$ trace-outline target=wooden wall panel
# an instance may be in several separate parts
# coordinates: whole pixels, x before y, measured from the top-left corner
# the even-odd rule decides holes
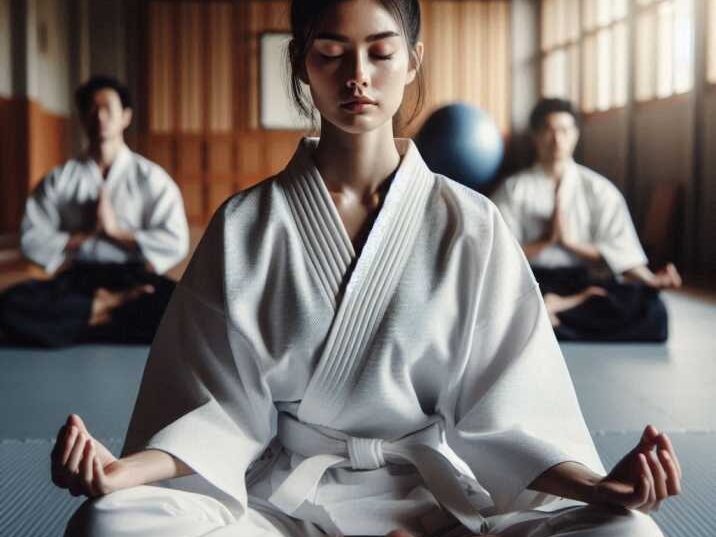
[[[423,16],[423,26],[422,37],[425,47],[424,73],[427,91],[425,108],[415,126],[409,132],[416,130],[434,109],[451,102],[460,101],[480,107],[489,112],[503,133],[508,134],[510,127],[510,68],[510,4],[504,0],[423,0],[421,4]]]
[[[203,66],[206,61],[204,44],[205,40],[204,21],[206,14],[205,6],[197,2],[180,2],[177,6],[179,15],[178,44],[178,57],[176,62],[179,71],[178,104],[179,115],[178,130],[182,133],[199,133],[203,131],[205,118],[204,113],[204,103],[206,98],[204,94],[205,80],[205,74]]]
[[[204,170],[203,159],[203,147],[204,141],[201,135],[182,134],[178,137],[177,156],[177,168],[176,172],[181,183],[181,178],[185,178],[188,180],[200,180]]]
[[[149,33],[151,37],[147,40],[149,48],[148,53],[149,58],[147,78],[149,83],[144,85],[149,91],[148,113],[149,117],[149,128],[151,133],[167,133],[173,130],[175,122],[174,100],[173,96],[175,85],[175,72],[176,62],[174,56],[175,37],[174,26],[173,4],[166,2],[151,2],[148,7]]]
[[[236,145],[236,152],[238,157],[237,170],[240,176],[246,179],[248,183],[253,183],[261,179],[261,175],[263,172],[263,162],[262,149],[264,144],[262,139],[254,134],[249,132],[243,132],[238,135]]]
[[[212,214],[231,196],[237,191],[233,181],[226,181],[212,180],[208,185],[209,190],[207,194],[208,198],[208,212]]]
[[[212,178],[216,179],[220,178],[224,180],[231,178],[236,169],[235,162],[235,155],[233,141],[233,136],[212,134],[209,141],[207,149],[207,155],[208,159],[207,166],[208,171]]]
[[[24,200],[28,192],[29,180],[27,150],[24,144],[27,140],[27,122],[23,120],[23,112],[26,117],[26,108],[17,100],[0,97],[0,127],[0,190],[3,194],[0,198],[0,233],[14,233],[18,232],[24,205]]]
[[[176,172],[176,161],[175,140],[172,135],[153,134],[151,137],[142,138],[140,145],[144,154],[151,160],[164,168],[170,175],[174,176]]]
[[[71,138],[70,133],[71,122],[69,118],[50,112],[35,101],[24,98],[0,99],[0,190],[3,194],[0,198],[0,233],[17,233],[24,210],[25,201],[32,188],[53,168],[69,158]]]
[[[198,225],[205,223],[206,211],[204,188],[203,184],[199,181],[183,181],[180,185],[184,201],[185,208],[187,216],[191,224]]]
[[[29,185],[30,190],[53,168],[66,160],[70,155],[71,127],[70,118],[47,111],[44,107],[30,99],[29,104],[30,136],[28,141],[30,150]]]
[[[211,52],[210,59],[210,73],[208,93],[208,128],[212,133],[219,132],[231,132],[234,127],[234,105],[233,101],[234,89],[234,83],[233,70],[235,49],[233,45],[234,41],[234,10],[232,4],[213,3],[208,6],[209,26],[209,34],[207,38]]]

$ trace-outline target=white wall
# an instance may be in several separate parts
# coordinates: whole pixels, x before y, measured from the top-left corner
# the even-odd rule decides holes
[[[0,96],[5,97],[11,96],[12,92],[12,48],[10,28],[10,0],[0,0]]]
[[[71,115],[72,103],[69,75],[69,0],[27,0],[27,95],[36,100],[49,111],[66,116]]]

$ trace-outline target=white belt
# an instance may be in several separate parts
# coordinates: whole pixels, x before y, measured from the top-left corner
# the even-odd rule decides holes
[[[278,423],[278,438],[287,451],[306,457],[289,475],[269,498],[270,502],[287,514],[293,514],[315,491],[324,473],[331,467],[349,467],[359,471],[377,469],[388,464],[401,464],[414,466],[437,501],[466,527],[477,535],[485,530],[485,521],[479,511],[494,506],[490,494],[479,484],[465,464],[448,446],[440,422],[435,422],[421,430],[394,441],[350,436],[335,430],[302,423],[287,413],[280,413]]]

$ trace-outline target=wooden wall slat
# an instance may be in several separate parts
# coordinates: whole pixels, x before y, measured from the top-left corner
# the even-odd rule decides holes
[[[149,46],[148,78],[150,82],[147,86],[149,90],[149,101],[148,111],[150,132],[171,132],[174,125],[174,100],[172,96],[173,83],[175,79],[175,64],[172,53],[174,42],[172,29],[173,25],[173,4],[164,2],[151,2],[149,6],[149,30],[152,38],[148,40]]]
[[[212,3],[208,5],[209,25],[209,33],[207,37],[211,51],[210,61],[210,79],[208,101],[208,129],[212,132],[231,132],[234,126],[233,119],[233,78],[232,57],[234,53],[233,40],[233,4]]]
[[[179,7],[180,33],[181,37],[178,44],[178,64],[180,68],[179,103],[179,131],[183,133],[193,132],[197,133],[202,131],[204,123],[203,108],[204,97],[203,86],[204,75],[203,70],[204,57],[202,22],[202,15],[205,8],[202,4],[191,2],[180,2]]]

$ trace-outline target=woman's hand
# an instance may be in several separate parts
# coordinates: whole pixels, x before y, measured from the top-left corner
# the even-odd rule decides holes
[[[161,450],[149,449],[118,459],[103,445],[91,436],[79,416],[73,414],[69,416],[67,422],[59,431],[56,443],[51,455],[52,480],[59,487],[69,489],[71,494],[92,497],[104,495],[114,491],[164,480],[194,474],[193,470],[180,460]]]
[[[646,428],[638,445],[627,454],[614,468],[609,474],[595,485],[595,500],[600,503],[607,503],[647,512],[658,510],[662,501],[681,492],[681,467],[670,440],[666,434],[658,432],[654,427],[649,425]]]
[[[59,487],[68,489],[73,496],[84,495],[90,497],[100,496],[129,485],[126,476],[126,472],[122,473],[122,463],[102,444],[92,437],[80,417],[73,414],[68,417],[67,421],[60,430],[51,457],[51,469],[53,482]]]

